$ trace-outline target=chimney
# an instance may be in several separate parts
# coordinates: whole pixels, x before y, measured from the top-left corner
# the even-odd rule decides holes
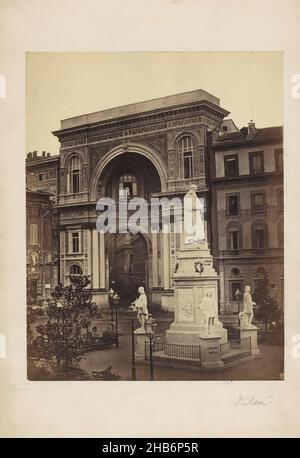
[[[32,152],[29,152],[27,155],[27,159],[30,159],[28,160],[32,159]]]
[[[33,159],[37,159],[37,151],[33,151]]]
[[[50,153],[48,151],[47,156],[48,157],[50,157]]]
[[[252,137],[255,136],[256,132],[255,122],[252,119],[248,124],[248,137]]]
[[[45,158],[46,156],[46,151],[42,151],[42,157]]]

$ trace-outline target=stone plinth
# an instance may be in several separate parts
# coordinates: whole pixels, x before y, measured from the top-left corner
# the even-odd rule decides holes
[[[221,359],[220,343],[221,337],[217,335],[211,335],[207,336],[203,336],[199,337],[201,349],[201,366],[204,368],[209,368],[213,369],[220,368],[224,367],[224,364]]]
[[[145,349],[146,341],[148,341],[148,339],[145,333],[142,333],[134,331],[135,337],[135,358],[138,359],[145,359]]]
[[[195,247],[183,247],[177,254],[178,267],[176,272],[173,276],[174,290],[174,320],[166,334],[166,343],[170,344],[193,345],[199,345],[199,337],[211,334],[220,336],[220,343],[227,343],[227,331],[218,319],[218,276],[212,265],[212,257],[210,253],[206,242]],[[215,318],[207,332],[207,321],[200,304],[207,294],[209,294],[214,305],[213,311]]]
[[[255,326],[251,324],[251,325],[244,327],[240,327],[240,339],[250,338],[250,341],[251,355],[259,355],[260,351],[258,347],[257,340],[257,335],[258,327]]]

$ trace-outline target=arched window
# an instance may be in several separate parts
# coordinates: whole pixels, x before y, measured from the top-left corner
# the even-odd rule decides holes
[[[119,182],[119,195],[125,196],[129,199],[133,198],[133,197],[137,196],[137,182],[136,177],[130,174],[125,174],[120,177]]]
[[[255,278],[266,278],[268,276],[266,270],[263,266],[259,266],[261,267],[258,267],[255,274]]]
[[[193,161],[195,149],[195,143],[193,137],[186,135],[179,140],[178,147],[178,152],[180,157],[181,171],[181,177],[186,179],[193,178],[194,174],[194,170]]]
[[[240,276],[240,272],[239,268],[232,268],[231,270],[231,274],[234,276]]]
[[[281,219],[278,224],[277,226],[278,244],[278,248],[283,248],[284,246],[284,221],[285,220]]]
[[[76,154],[69,159],[68,165],[67,182],[67,189],[68,193],[79,193],[80,191],[80,183],[81,165],[81,161],[80,159]]]
[[[235,222],[232,222],[228,224],[227,229],[227,249],[232,251],[238,254],[238,252],[242,247],[242,229],[239,223]]]
[[[82,270],[80,266],[76,264],[74,264],[70,266],[70,270],[69,271],[71,276],[78,275],[76,276],[81,275],[82,275]]]
[[[268,247],[268,228],[266,222],[262,220],[261,220],[254,222],[252,226],[252,247],[255,249],[264,249]]]

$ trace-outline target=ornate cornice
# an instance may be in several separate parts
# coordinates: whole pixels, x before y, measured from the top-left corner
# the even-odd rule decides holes
[[[124,138],[161,131],[167,131],[181,127],[192,126],[200,124],[206,124],[213,127],[219,125],[228,112],[207,102],[192,106],[161,112],[118,120],[76,127],[53,132],[60,140],[62,148],[84,145],[89,145],[94,143]]]

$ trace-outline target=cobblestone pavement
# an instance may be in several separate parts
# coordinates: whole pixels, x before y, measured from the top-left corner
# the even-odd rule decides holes
[[[160,364],[154,366],[154,376],[155,380],[169,381],[170,380],[277,380],[282,380],[283,366],[284,356],[283,347],[278,345],[260,345],[261,354],[260,358],[241,361],[237,364],[220,370],[209,371],[201,369],[179,368],[175,368],[165,367]],[[119,337],[119,346],[104,350],[95,351],[87,353],[80,364],[81,368],[89,372],[94,371],[100,371],[111,365],[114,371],[119,373],[121,380],[131,380],[131,320],[132,314],[121,313],[119,317],[119,323],[118,328],[121,334]],[[137,380],[150,380],[150,370],[148,362],[142,363],[137,363],[136,370],[136,376]],[[157,317],[158,325],[157,332],[162,333],[168,328],[171,321],[171,316],[164,314]],[[109,325],[109,316],[103,315],[102,320],[96,320],[95,323],[99,331],[104,329],[106,325]]]

